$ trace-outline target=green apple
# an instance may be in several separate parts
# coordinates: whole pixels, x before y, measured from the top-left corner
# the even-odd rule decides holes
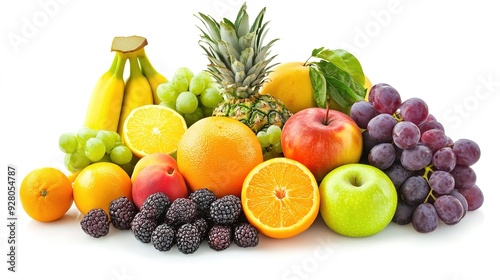
[[[327,174],[320,184],[319,188],[320,192],[320,212],[323,219],[329,228],[335,232],[342,235],[352,237],[364,237],[376,234],[384,229],[391,221],[395,213],[397,205],[397,193],[394,185],[391,180],[384,172],[377,168],[369,165],[358,163],[353,163],[337,167]]]

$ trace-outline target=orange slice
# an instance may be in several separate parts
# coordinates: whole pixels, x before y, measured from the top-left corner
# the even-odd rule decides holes
[[[175,156],[177,150],[178,142],[187,129],[186,123],[183,117],[178,113],[172,109],[159,105],[144,105],[131,111],[129,115],[124,122],[123,135],[124,142],[139,159],[146,155],[154,153],[166,153]]]
[[[307,167],[297,161],[286,158],[281,157],[268,160],[256,166],[246,177],[242,188],[241,199],[244,212],[249,222],[267,236],[274,238],[287,238],[295,236],[309,228],[316,218],[319,212],[320,200],[319,189],[315,177]]]

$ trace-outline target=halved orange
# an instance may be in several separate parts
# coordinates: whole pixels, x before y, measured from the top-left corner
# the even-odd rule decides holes
[[[315,220],[319,212],[320,200],[319,190],[316,179],[310,170],[304,165],[294,160],[282,157],[278,157],[263,162],[255,167],[246,177],[242,188],[241,199],[244,212],[249,222],[265,235],[274,238],[287,238],[295,236],[301,233],[310,227]]]
[[[187,129],[186,123],[183,117],[177,112],[172,109],[159,105],[145,105],[132,110],[129,114],[124,123],[123,132],[122,136],[125,143],[138,158],[142,158],[146,155],[154,153],[166,153],[175,156],[179,140]]]

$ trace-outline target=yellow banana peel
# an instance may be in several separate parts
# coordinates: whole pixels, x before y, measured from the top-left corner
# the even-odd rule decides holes
[[[123,73],[127,58],[123,53],[116,52],[112,65],[109,70],[100,77],[95,86],[90,98],[84,122],[84,127],[86,127],[98,130],[105,129],[103,130],[117,131],[122,106],[124,91],[124,85]]]
[[[153,66],[146,54],[144,48],[137,51],[137,55],[143,74],[148,80],[153,92],[154,104],[158,105],[162,102],[158,97],[157,93],[157,89],[159,85],[168,81],[166,77],[157,71]]]
[[[132,110],[138,107],[146,105],[150,105],[154,103],[153,92],[148,80],[142,73],[137,56],[137,50],[126,54],[128,58],[129,62],[130,70],[130,74],[125,84],[123,100],[118,128],[118,133],[122,136],[124,122]]]

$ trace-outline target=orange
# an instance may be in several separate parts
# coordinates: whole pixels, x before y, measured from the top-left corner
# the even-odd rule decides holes
[[[123,136],[124,142],[139,159],[146,155],[159,152],[169,154],[175,156],[178,142],[188,127],[183,117],[178,113],[172,109],[159,105],[145,105],[132,110],[129,114],[124,123],[123,132]]]
[[[310,227],[318,215],[320,203],[320,198],[318,185],[314,176],[308,168],[297,161],[283,157],[279,157],[265,161],[254,168],[247,176],[242,187],[241,198],[243,210],[249,222],[267,236],[274,238],[289,238],[298,235]]]
[[[260,92],[269,94],[281,100],[285,105],[293,114],[305,108],[318,107],[313,95],[313,88],[311,82],[309,71],[309,66],[303,62],[287,62],[278,65],[272,69],[269,75],[268,81],[264,83]],[[329,108],[348,113],[348,109],[343,108],[333,100],[332,100]],[[371,81],[365,76],[365,87],[368,93],[371,86]]]
[[[99,162],[89,165],[80,171],[73,184],[74,202],[80,212],[84,215],[92,209],[99,208],[103,209],[107,214],[108,212],[110,203],[115,199],[124,196],[131,200],[132,200],[131,191],[131,181],[129,176],[119,165],[109,162]]]
[[[202,188],[209,188],[218,197],[231,194],[240,196],[243,182],[247,174],[256,166],[263,161],[262,148],[254,132],[244,124],[232,118],[211,116],[202,119],[190,126],[178,143],[177,162],[179,170],[192,192]]]
[[[44,168],[35,169],[28,173],[23,180],[20,187],[20,201],[26,213],[35,220],[42,222],[50,222],[58,219],[64,216],[71,206],[73,202],[73,192],[71,182],[63,172],[58,169],[50,167],[42,167]]]

